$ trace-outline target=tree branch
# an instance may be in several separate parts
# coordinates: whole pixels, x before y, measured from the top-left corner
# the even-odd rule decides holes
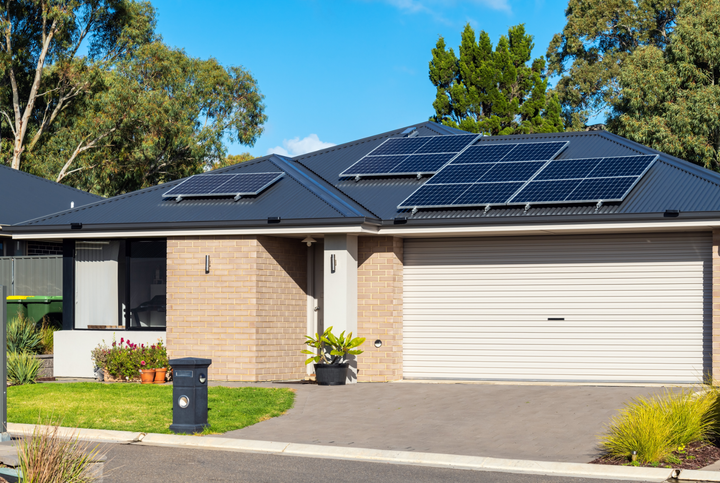
[[[66,172],[70,166],[75,160],[79,154],[88,150],[92,149],[96,146],[98,142],[109,135],[117,129],[113,128],[102,134],[86,145],[84,147],[83,144],[90,136],[86,136],[78,145],[73,153],[63,167],[60,172],[55,182],[59,182],[71,173]],[[70,172],[78,171],[76,170]]]

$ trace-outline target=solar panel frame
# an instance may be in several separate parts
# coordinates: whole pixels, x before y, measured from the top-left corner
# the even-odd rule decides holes
[[[508,165],[503,170],[521,169],[531,163],[541,163],[536,165],[536,169],[520,180],[502,179],[495,183],[512,183],[517,188],[506,200],[500,201],[488,201],[471,204],[464,204],[460,206],[455,203],[463,194],[444,204],[412,204],[413,196],[424,187],[419,188],[398,205],[398,209],[425,208],[449,208],[479,206],[502,206],[538,173],[553,159],[568,147],[570,141],[540,141],[531,143],[472,144],[452,159],[444,166],[429,180],[422,186],[436,186],[445,182],[443,171],[448,170],[454,170],[461,171],[460,166],[488,165],[492,167],[479,178],[464,182],[459,181],[451,184],[474,184],[483,183],[485,177],[500,165]],[[503,161],[519,146],[530,148],[544,147],[546,145],[552,145],[556,147],[548,151],[543,156],[549,159],[514,161]],[[485,158],[479,160],[472,156],[479,156],[484,154]],[[467,171],[478,171],[472,168]],[[485,161],[490,157],[492,161]],[[488,179],[493,179],[492,174]]]
[[[192,176],[163,194],[162,197],[173,198],[196,198],[219,197],[242,196],[256,196],[286,175],[284,172],[265,172],[263,173],[246,173],[224,174],[202,174]],[[263,182],[252,190],[234,190],[222,191],[223,187],[227,184],[239,179],[241,177],[253,177],[257,178],[261,176]],[[191,192],[187,190],[187,186],[198,181],[216,184],[212,189],[199,192]],[[184,184],[186,186],[185,191],[183,189]]]
[[[503,202],[490,202],[483,200],[471,203],[458,203],[463,197],[467,198],[470,194],[474,185],[481,184],[485,175],[479,179],[470,183],[470,187],[460,195],[443,204],[412,204],[413,198],[415,194],[426,186],[441,186],[433,180],[443,180],[442,174],[445,169],[461,170],[460,166],[471,166],[471,163],[448,164],[432,178],[398,205],[398,209],[431,208],[457,208],[487,206],[539,205],[568,204],[583,204],[601,202],[621,202],[632,190],[652,167],[660,155],[634,155],[632,156],[611,156],[592,158],[575,158],[579,160],[597,160],[590,170],[586,167],[586,175],[582,177],[545,179],[541,174],[555,163],[569,163],[575,159],[549,159],[527,182],[520,182],[517,190]],[[562,199],[543,200],[541,196],[531,199],[523,195],[523,191],[529,186],[537,186],[530,183],[542,183],[548,186],[555,184],[560,189],[561,185],[574,185],[573,189]],[[603,183],[612,184],[610,180],[619,180],[621,187],[613,193],[612,197],[597,198],[587,197],[578,198],[571,196],[576,192],[581,193],[580,188],[585,181],[585,185],[599,184]],[[604,160],[616,163],[621,172],[632,172],[632,175],[614,176],[602,176],[592,177],[593,173],[605,174],[609,171],[597,169]],[[644,167],[640,168],[631,164],[617,164],[629,159],[637,159],[639,164],[644,163]],[[497,161],[493,166],[512,163],[504,163]],[[446,184],[450,186],[456,184],[468,184],[459,182]],[[556,157],[567,145],[555,153]],[[626,183],[630,178],[632,183]]]
[[[587,177],[581,178],[568,178],[582,181],[589,180],[606,180],[624,178],[634,178],[634,181],[618,196],[614,197],[576,198],[571,195],[579,188],[580,184],[563,200],[529,201],[514,201],[520,197],[520,195],[525,186],[506,202],[506,206],[523,205],[529,203],[533,205],[581,204],[585,204],[601,202],[606,203],[622,202],[626,197],[652,167],[660,156],[658,155],[632,155],[630,156],[611,156],[592,158],[575,158],[578,159],[598,159],[598,165],[591,171]],[[603,176],[593,177],[593,174],[597,172],[597,167],[605,160],[631,159],[633,158],[647,158],[647,163],[643,170],[635,171],[640,174],[629,176]],[[570,159],[565,159],[561,160],[553,160],[534,178],[539,180],[541,173],[551,165],[555,161],[559,162],[570,161]],[[544,181],[561,181],[561,179],[543,180]]]
[[[479,139],[483,135],[475,134],[461,134],[457,135],[433,136],[418,136],[411,138],[389,138],[350,166],[340,173],[339,178],[358,177],[389,176],[404,176],[427,175],[435,173]],[[436,169],[428,169],[393,171],[401,164],[399,163],[385,171],[379,170],[375,172],[358,172],[354,167],[361,166],[366,157],[381,156],[403,155],[396,152],[400,148],[395,146],[403,141],[407,141],[411,145],[411,143],[418,143],[413,152],[403,153],[409,157],[428,155],[452,154],[449,160]],[[457,151],[437,151],[436,145],[444,143],[451,146],[459,139],[466,141],[458,143],[464,147]],[[428,152],[423,151],[424,145],[428,145]],[[408,157],[401,162],[409,162]]]

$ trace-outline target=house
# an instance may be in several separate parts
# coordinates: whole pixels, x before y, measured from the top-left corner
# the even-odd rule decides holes
[[[252,381],[296,379],[307,375],[301,350],[306,336],[329,326],[368,338],[349,376],[362,382],[418,379],[658,383],[691,383],[720,372],[720,350],[713,347],[713,299],[720,276],[714,270],[720,239],[720,175],[604,131],[482,137],[426,122],[293,158],[271,155],[213,172],[115,197],[10,227],[14,240],[38,239],[63,240],[65,288],[65,329],[56,336],[56,376],[90,376],[89,350],[101,340],[124,337],[137,342],[166,338],[171,357],[212,357],[211,379]]]
[[[0,285],[6,285],[9,295],[41,295],[56,296],[62,294],[62,273],[61,260],[63,244],[61,239],[37,239],[12,240],[12,236],[4,230],[11,225],[62,210],[94,202],[103,198],[80,190],[4,166],[0,166]]]

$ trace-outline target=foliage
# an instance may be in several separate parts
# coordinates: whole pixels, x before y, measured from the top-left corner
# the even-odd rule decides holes
[[[352,332],[345,336],[344,330],[338,337],[331,333],[333,328],[331,325],[322,335],[316,333],[314,338],[310,336],[305,336],[308,340],[304,343],[317,351],[303,350],[302,353],[312,355],[306,361],[306,365],[312,362],[319,364],[339,364],[344,363],[347,355],[357,355],[363,353],[363,351],[355,348],[360,346],[367,339],[358,337],[353,339]]]
[[[218,161],[213,163],[211,168],[212,170],[232,166],[249,160],[256,159],[249,153],[243,153],[238,155],[229,155],[222,159]]]
[[[682,3],[677,16],[677,25],[671,37],[670,44],[664,51],[654,45],[638,49],[626,60],[627,68],[620,73],[621,100],[616,106],[608,127],[613,131],[630,139],[713,170],[720,170],[720,69],[720,2],[703,2],[699,0],[687,0]]]
[[[252,75],[241,67],[223,67],[214,59],[204,60],[190,57],[184,51],[168,47],[154,34],[155,12],[150,4],[133,0],[75,0],[67,6],[63,23],[54,26],[55,34],[49,40],[45,65],[36,64],[43,48],[35,56],[21,57],[19,49],[4,54],[0,46],[0,77],[4,79],[20,68],[28,73],[18,78],[17,92],[29,115],[27,137],[17,130],[11,120],[19,111],[12,105],[13,89],[0,87],[0,114],[6,122],[0,126],[0,139],[11,136],[15,141],[16,151],[0,151],[0,159],[24,170],[106,196],[127,192],[202,172],[225,158],[224,139],[252,146],[261,133],[265,120],[263,98]],[[0,15],[11,28],[10,35],[15,44],[36,43],[42,36],[42,29],[21,29],[22,19],[29,14],[41,24],[48,11],[40,8],[44,1],[21,0],[0,8]],[[89,56],[78,56],[78,46],[84,37],[89,39]]]
[[[52,323],[47,316],[44,316],[41,325],[39,329],[39,333],[41,342],[41,350],[43,354],[53,354],[54,346],[54,333],[59,330],[61,330],[61,328]]]
[[[673,393],[669,391],[662,395],[647,398],[641,397],[634,399],[621,410],[619,414],[612,418],[606,432],[601,439],[601,446],[608,455],[630,458],[633,451],[637,451],[638,462],[645,464],[665,461],[672,452],[692,442],[705,440],[714,431],[713,426],[718,394],[717,390],[710,390],[698,394],[688,389]]]
[[[64,426],[98,429],[159,433],[170,434],[169,426],[172,422],[172,386],[166,385],[115,384],[89,383],[43,384],[28,386],[13,386],[8,388],[8,422],[36,424],[39,416],[61,418]],[[221,433],[242,428],[270,418],[280,416],[292,407],[295,395],[291,390],[283,388],[266,388],[244,387],[240,388],[208,387],[209,407],[213,408],[208,415],[210,426],[208,433]]]
[[[589,117],[599,114],[614,106],[621,94],[618,81],[621,71],[632,76],[632,68],[625,65],[627,58],[637,49],[644,46],[653,46],[663,51],[667,47],[673,29],[680,0],[569,0],[566,12],[567,22],[562,32],[554,36],[547,51],[548,65],[548,74],[561,76],[555,88],[562,106],[565,125],[569,130],[582,130]]]
[[[94,462],[103,456],[97,446],[89,442],[80,442],[77,438],[69,439],[63,438],[60,434],[58,424],[50,426],[36,426],[31,436],[20,440],[18,450],[19,468],[23,476],[22,482],[33,483],[54,483],[58,482],[77,483],[89,483],[97,480],[92,471]]]
[[[433,59],[429,65],[429,76],[437,91],[434,103],[435,114],[431,120],[470,132],[496,135],[563,131],[559,101],[556,97],[546,94],[548,82],[545,73],[545,62],[542,58],[534,59],[529,65],[534,38],[526,33],[523,24],[511,27],[506,37],[502,35],[494,51],[489,35],[482,30],[476,43],[475,30],[468,24],[463,31],[459,59],[451,48],[446,50],[444,38],[440,38],[432,51]]]
[[[41,362],[31,354],[27,352],[7,352],[7,378],[10,383],[15,385],[32,384],[36,382],[41,365]]]
[[[113,341],[109,348],[104,342],[91,351],[91,357],[95,366],[106,370],[113,377],[131,380],[138,377],[141,369],[146,369],[168,367],[167,350],[160,339],[157,343],[149,346],[135,344],[121,337],[120,343]]]
[[[34,354],[40,352],[42,348],[42,336],[36,325],[32,320],[18,312],[17,316],[10,319],[7,325],[7,351],[11,353],[21,353],[26,352]]]

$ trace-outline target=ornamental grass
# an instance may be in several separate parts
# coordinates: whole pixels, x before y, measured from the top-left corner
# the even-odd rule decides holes
[[[80,441],[76,438],[72,439],[65,439],[60,436],[58,424],[50,426],[36,426],[31,436],[20,440],[18,450],[19,468],[22,474],[22,483],[90,483],[97,480],[94,470],[94,462],[103,457],[97,445]]]
[[[701,392],[685,389],[678,392],[667,391],[663,394],[646,398],[642,397],[635,398],[622,409],[619,414],[612,418],[605,433],[601,438],[600,445],[607,456],[624,457],[630,462],[633,451],[637,451],[637,459],[640,464],[663,463],[671,453],[681,447],[693,442],[707,440],[715,434],[716,416],[719,390],[712,388]]]

